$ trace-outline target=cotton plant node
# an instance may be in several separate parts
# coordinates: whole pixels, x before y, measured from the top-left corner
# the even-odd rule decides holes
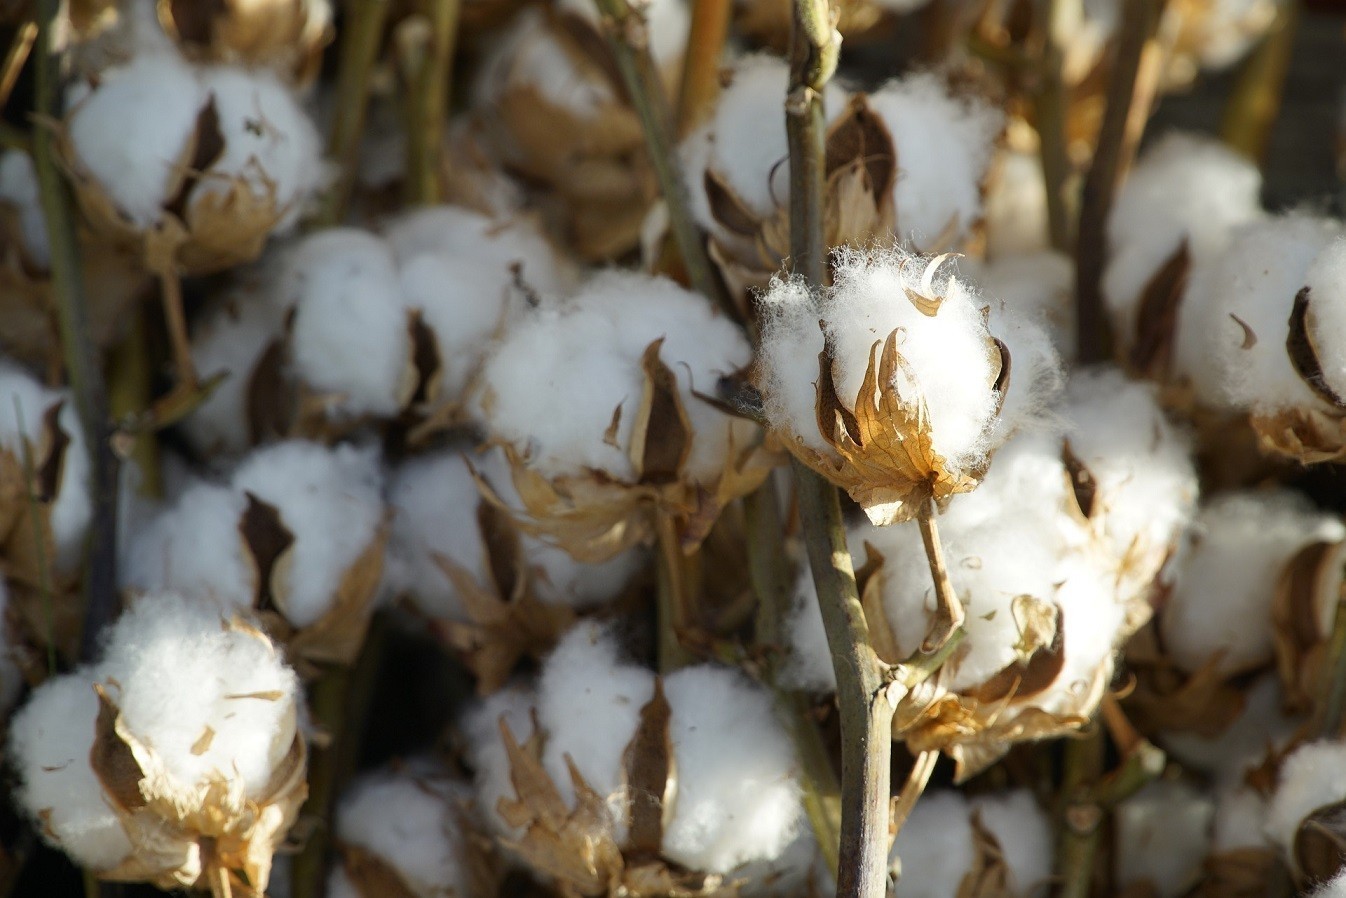
[[[156,0],[156,12],[163,29],[189,56],[213,61],[265,66],[287,75],[297,85],[309,85],[317,78],[321,64],[323,50],[333,39],[332,9],[328,0],[232,0],[204,5],[186,0]]]

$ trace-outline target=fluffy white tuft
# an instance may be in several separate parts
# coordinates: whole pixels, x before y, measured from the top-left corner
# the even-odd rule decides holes
[[[1201,865],[1210,847],[1214,802],[1208,795],[1180,781],[1161,780],[1151,783],[1119,805],[1115,813],[1116,826],[1115,845],[1119,884],[1123,887],[1146,881],[1160,898],[1176,898],[1194,884],[1201,872]]]
[[[1302,745],[1285,758],[1281,766],[1278,780],[1263,827],[1264,832],[1288,857],[1293,857],[1295,837],[1301,823],[1317,809],[1346,799],[1346,744],[1336,741],[1325,740]]]

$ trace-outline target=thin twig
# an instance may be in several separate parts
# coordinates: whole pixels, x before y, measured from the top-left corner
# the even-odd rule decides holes
[[[932,775],[939,757],[939,751],[926,750],[918,753],[913,767],[899,795],[890,802],[889,838],[891,842],[898,835],[906,822],[920,797],[924,792]]]
[[[38,25],[34,22],[26,22],[18,28],[3,62],[0,66],[0,107],[7,105],[21,72],[29,57],[38,35]]]
[[[47,672],[49,677],[57,674],[57,661],[54,613],[55,591],[47,551],[46,532],[42,524],[36,469],[29,440],[21,439],[21,458],[29,516],[29,523],[32,530],[35,559],[38,572],[38,588],[42,606],[45,628]],[[13,397],[15,414],[15,422],[20,435],[26,432],[23,412],[19,398],[16,393]]]
[[[693,288],[715,301],[732,318],[738,318],[738,312],[713,267],[704,241],[690,209],[690,202],[674,144],[672,118],[660,75],[650,54],[646,26],[642,16],[625,0],[596,0],[623,83],[642,125],[647,151],[667,208],[670,229]]]
[[[656,581],[658,624],[658,662],[660,671],[666,674],[687,666],[695,660],[695,656],[683,645],[683,635],[690,631],[690,595],[681,544],[674,521],[669,515],[656,511],[657,518],[656,525],[657,536]]]
[[[1221,125],[1221,137],[1228,144],[1260,165],[1265,157],[1271,129],[1279,114],[1293,50],[1300,10],[1299,0],[1292,0],[1277,5],[1274,21],[1255,50],[1242,64],[1236,83],[1225,105]]]
[[[69,192],[56,163],[53,129],[41,124],[34,131],[34,162],[50,248],[50,278],[57,303],[64,363],[90,455],[92,511],[90,543],[84,581],[86,604],[80,649],[81,659],[91,658],[96,650],[98,633],[117,613],[116,545],[118,462],[112,448],[106,389],[88,321],[88,308]],[[35,114],[39,121],[47,122],[59,120],[61,86],[60,61],[54,40],[60,29],[61,0],[41,0],[38,7],[39,34],[35,57]]]
[[[423,25],[415,30],[420,34],[405,50],[403,62],[408,85],[407,116],[408,169],[404,193],[409,202],[430,205],[442,200],[441,167],[441,151],[450,92],[450,81],[460,13],[460,0],[424,0],[424,14],[399,25],[399,33],[414,21]]]
[[[350,19],[342,30],[339,67],[336,90],[336,110],[327,146],[327,157],[338,166],[338,174],[330,189],[317,223],[330,226],[341,221],[354,183],[360,141],[363,135],[371,84],[371,75],[382,46],[384,28],[389,8],[389,0],[356,0],[352,7]]]
[[[731,0],[696,0],[692,5],[691,20],[678,101],[678,134],[687,135],[701,122],[712,107],[720,89],[720,68],[733,5]]]
[[[1039,88],[1036,97],[1036,120],[1047,201],[1047,212],[1051,245],[1060,252],[1069,252],[1072,244],[1071,205],[1067,192],[1071,173],[1066,138],[1067,91],[1063,75],[1065,52],[1064,41],[1068,39],[1066,21],[1072,11],[1070,5],[1079,6],[1079,0],[1045,0],[1044,28]]]
[[[953,634],[961,628],[965,617],[964,609],[951,581],[938,530],[934,500],[927,500],[918,514],[917,519],[934,587],[936,599],[936,616],[922,646],[924,652],[934,652],[946,645]]]
[[[1101,292],[1101,279],[1106,257],[1106,227],[1115,194],[1134,157],[1156,93],[1161,60],[1154,36],[1164,0],[1124,0],[1122,23],[1108,86],[1105,111],[1096,152],[1083,186],[1076,249],[1076,271],[1078,356],[1081,363],[1100,361],[1108,356],[1106,323]]]

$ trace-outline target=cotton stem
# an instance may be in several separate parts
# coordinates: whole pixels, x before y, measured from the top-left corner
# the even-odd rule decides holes
[[[927,500],[917,518],[933,582],[937,604],[935,618],[923,644],[922,652],[934,652],[946,645],[951,637],[962,625],[965,618],[965,611],[951,581],[936,521],[936,511],[933,500]]]
[[[696,0],[692,5],[691,21],[678,101],[678,134],[687,135],[703,120],[712,107],[720,89],[720,68],[732,12],[732,0]]]
[[[1064,772],[1060,795],[1062,799],[1057,849],[1057,898],[1088,898],[1091,892],[1104,817],[1103,811],[1091,794],[1091,788],[1102,772],[1104,749],[1101,728],[1092,725],[1081,737],[1066,740],[1064,746]]]
[[[1299,0],[1291,0],[1277,6],[1273,23],[1256,48],[1241,66],[1237,80],[1224,109],[1221,125],[1221,137],[1230,146],[1259,164],[1264,160],[1271,130],[1280,112],[1300,11]]]
[[[1317,696],[1313,707],[1312,730],[1318,737],[1333,738],[1340,736],[1346,704],[1346,588],[1339,597],[1320,678]]]
[[[628,95],[641,122],[648,154],[667,208],[670,228],[692,287],[713,300],[732,318],[738,318],[738,312],[713,267],[704,240],[691,213],[690,202],[675,147],[672,117],[659,72],[650,54],[646,22],[626,0],[595,0],[604,19],[610,45]]]
[[[1115,195],[1135,155],[1157,91],[1162,55],[1154,35],[1165,0],[1124,0],[1118,40],[1106,97],[1106,105],[1096,153],[1083,185],[1076,249],[1076,277],[1078,354],[1080,363],[1099,362],[1108,356],[1106,321],[1101,292],[1101,278],[1106,259],[1106,228]]]
[[[450,93],[450,81],[460,13],[460,0],[422,0],[423,13],[405,21],[399,27],[399,36],[407,37],[399,53],[408,87],[407,116],[408,169],[404,194],[409,202],[428,205],[438,203],[442,198],[441,169],[441,150]]]
[[[693,663],[695,657],[684,645],[683,638],[690,630],[692,620],[690,586],[681,544],[674,521],[668,515],[657,512],[658,518],[656,525],[658,546],[656,578],[658,629],[658,660],[660,672],[667,674]]]
[[[33,138],[34,162],[50,248],[50,277],[57,306],[65,370],[86,437],[91,466],[92,518],[85,576],[85,615],[80,648],[81,658],[88,659],[95,655],[98,633],[118,612],[116,548],[118,461],[112,450],[107,398],[99,357],[91,336],[85,288],[69,192],[56,161],[53,129],[44,125],[35,129]],[[59,121],[61,83],[59,55],[54,41],[60,29],[61,0],[41,0],[38,6],[38,34],[35,61],[35,114],[39,121]]]
[[[1079,0],[1045,0],[1046,8],[1039,90],[1036,97],[1036,120],[1046,195],[1050,241],[1054,249],[1063,252],[1070,252],[1072,240],[1071,201],[1068,193],[1071,171],[1066,139],[1067,89],[1062,75],[1065,54],[1066,26],[1063,21],[1069,14],[1071,3],[1078,5]]]

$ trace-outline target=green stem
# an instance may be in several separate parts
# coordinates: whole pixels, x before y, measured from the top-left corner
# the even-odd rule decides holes
[[[406,55],[408,90],[407,140],[408,144],[408,170],[405,189],[408,202],[428,205],[440,202],[442,198],[441,171],[441,149],[450,93],[450,81],[460,13],[460,0],[424,0],[425,12],[418,20],[424,24],[422,39],[416,40]]]
[[[1072,243],[1070,204],[1068,190],[1071,166],[1067,150],[1066,125],[1068,98],[1062,70],[1065,54],[1066,26],[1063,21],[1071,11],[1068,4],[1073,2],[1077,7],[1080,0],[1046,0],[1046,32],[1043,37],[1043,55],[1040,73],[1041,83],[1036,98],[1036,120],[1047,201],[1049,232],[1052,248],[1062,252],[1069,252]]]
[[[720,68],[732,12],[732,0],[696,0],[692,5],[691,21],[678,101],[678,133],[684,135],[689,134],[710,110],[720,89]]]
[[[1057,898],[1088,898],[1092,888],[1098,850],[1103,828],[1104,812],[1092,795],[1093,785],[1101,775],[1104,757],[1104,747],[1101,727],[1091,724],[1089,729],[1078,738],[1066,739],[1064,746],[1064,775],[1060,794],[1063,802],[1060,812],[1057,864],[1058,879]]]
[[[50,277],[58,308],[61,341],[66,371],[85,436],[86,448],[90,456],[92,515],[85,579],[85,613],[80,649],[82,660],[94,657],[99,633],[118,611],[116,548],[118,461],[112,450],[106,390],[88,319],[88,303],[68,188],[60,173],[55,153],[53,128],[42,123],[33,131],[34,162],[50,248]],[[59,53],[56,42],[61,26],[61,0],[41,0],[38,6],[39,28],[35,58],[35,115],[44,123],[60,120],[61,81]]]
[[[595,0],[604,18],[610,45],[630,101],[641,122],[648,154],[667,208],[671,231],[693,288],[717,302],[731,318],[738,318],[737,310],[714,269],[701,233],[691,213],[690,202],[675,147],[672,117],[661,79],[648,47],[648,35],[643,17],[625,0]]]
[[[689,631],[691,623],[689,586],[681,544],[674,521],[663,512],[656,512],[658,519],[656,525],[658,549],[656,564],[656,590],[658,621],[658,665],[661,672],[667,674],[687,666],[695,661],[695,657],[685,646],[681,637]]]

